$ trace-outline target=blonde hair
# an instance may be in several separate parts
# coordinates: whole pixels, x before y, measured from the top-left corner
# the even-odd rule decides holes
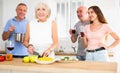
[[[47,8],[48,14],[48,19],[50,17],[51,11],[50,7],[46,4],[44,3],[40,3],[36,6],[35,10],[35,14],[36,12],[42,4],[42,6],[45,6],[46,10]],[[37,19],[37,16],[36,17]]]

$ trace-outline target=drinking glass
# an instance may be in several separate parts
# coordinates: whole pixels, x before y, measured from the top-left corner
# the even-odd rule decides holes
[[[75,29],[72,29],[72,34],[75,34],[76,33]]]
[[[81,37],[84,37],[84,32],[80,32]]]
[[[84,25],[81,25],[80,28],[80,36],[83,37],[84,37]]]
[[[10,52],[11,54],[12,52],[12,51],[14,48],[14,42],[12,41],[8,41],[7,44],[7,48]]]

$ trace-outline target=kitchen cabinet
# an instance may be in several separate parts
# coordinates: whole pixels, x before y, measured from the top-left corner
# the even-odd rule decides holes
[[[11,70],[0,69],[0,73],[11,73]]]
[[[72,27],[76,24],[75,23],[79,21],[78,17],[77,16],[77,11],[76,13],[78,6],[79,6],[83,5],[84,1],[82,0],[57,0],[55,1],[56,3],[56,9],[55,7],[56,11],[56,18],[55,16],[58,26],[58,31],[59,37],[69,37],[69,29],[72,28],[74,28]]]
[[[15,58],[11,61],[6,61],[0,62],[0,73],[117,73],[117,63],[115,62],[97,62],[81,61],[65,62],[56,62],[51,64],[43,65],[35,63],[24,63],[23,64],[22,59],[15,59]]]

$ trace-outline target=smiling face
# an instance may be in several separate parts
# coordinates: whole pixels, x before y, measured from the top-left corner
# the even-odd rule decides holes
[[[46,5],[42,4],[40,4],[36,9],[36,17],[38,20],[39,21],[46,21],[49,16],[50,12],[49,14],[49,10]]]
[[[91,22],[93,22],[97,20],[98,21],[102,23],[107,23],[107,22],[101,10],[98,6],[92,6],[88,8],[88,13],[90,21]]]
[[[18,5],[16,9],[17,17],[15,17],[19,20],[23,20],[25,17],[27,11],[27,7],[24,5],[19,5],[19,7]]]
[[[81,8],[80,6],[77,10],[77,15],[79,19],[83,21],[86,17],[87,15],[87,8],[81,6]]]
[[[94,21],[98,19],[97,16],[97,15],[91,7],[88,11],[88,13],[90,21]]]

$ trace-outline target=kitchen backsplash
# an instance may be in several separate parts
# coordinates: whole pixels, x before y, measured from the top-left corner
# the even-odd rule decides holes
[[[60,38],[59,40],[59,44],[57,49],[55,50],[58,51],[62,51],[68,53],[70,53],[75,52],[73,48],[75,48],[76,51],[77,47],[77,41],[76,43],[72,43],[70,37],[66,37],[68,38]]]

